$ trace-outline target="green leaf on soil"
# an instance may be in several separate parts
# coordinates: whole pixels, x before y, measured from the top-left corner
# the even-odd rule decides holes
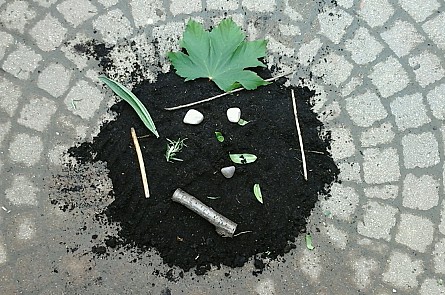
[[[305,238],[306,244],[307,249],[312,250],[314,249],[314,246],[312,244],[312,238],[310,234],[306,234]]]
[[[113,92],[128,103],[134,109],[141,120],[148,129],[159,139],[159,135],[157,131],[154,123],[148,111],[139,99],[127,88],[123,85],[118,82],[111,79],[105,76],[100,76],[99,79],[109,87],[110,87]]]
[[[224,142],[224,137],[221,132],[215,132],[215,135],[218,141],[220,142]]]
[[[232,90],[241,86],[248,90],[256,89],[258,86],[270,84],[265,81],[254,72],[244,69],[252,67],[266,67],[259,59],[266,56],[266,40],[245,41],[246,36],[231,18],[222,20],[211,32],[205,30],[201,24],[193,20],[189,20],[180,43],[180,47],[186,50],[186,53],[180,52],[169,52],[168,57],[175,69],[177,74],[185,79],[185,81],[194,80],[198,78],[208,78],[216,83],[219,88],[227,92]]]
[[[258,157],[252,154],[229,154],[231,161],[237,164],[246,164],[255,162],[257,158]]]
[[[237,123],[239,124],[237,125],[244,126],[248,124],[250,122],[242,119],[240,119]]]
[[[215,197],[217,196],[213,197],[215,196],[207,196],[208,199],[215,200],[219,199],[221,197]]]
[[[263,199],[260,186],[259,184],[254,184],[253,191],[256,198],[262,205],[263,203]]]

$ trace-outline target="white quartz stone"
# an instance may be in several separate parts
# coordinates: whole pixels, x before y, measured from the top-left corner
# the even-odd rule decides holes
[[[183,120],[184,123],[186,124],[197,125],[201,123],[203,121],[204,117],[202,113],[194,109],[190,109],[186,114]]]
[[[241,110],[239,108],[235,107],[236,108],[229,108],[227,111],[227,117],[229,121],[233,123],[237,123],[240,120],[241,116]]]

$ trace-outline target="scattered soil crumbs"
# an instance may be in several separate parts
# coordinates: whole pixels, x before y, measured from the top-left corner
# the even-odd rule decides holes
[[[117,119],[104,125],[93,143],[83,143],[77,147],[71,148],[69,152],[82,162],[105,161],[113,184],[115,201],[110,204],[104,212],[110,221],[120,224],[121,229],[117,238],[112,240],[113,246],[117,244],[136,247],[142,251],[153,247],[159,252],[164,262],[171,266],[178,266],[186,271],[196,267],[196,273],[203,274],[213,265],[223,264],[232,267],[243,266],[251,256],[255,256],[255,266],[260,269],[264,268],[264,263],[258,259],[258,253],[274,258],[287,252],[294,247],[292,243],[299,234],[305,231],[306,221],[320,194],[327,195],[330,185],[336,178],[339,172],[328,152],[329,146],[329,134],[320,137],[322,124],[312,110],[309,102],[314,93],[307,88],[294,88],[297,98],[300,124],[302,128],[309,177],[308,181],[303,180],[301,158],[292,107],[290,89],[283,86],[285,78],[253,91],[242,91],[196,107],[205,117],[203,122],[198,126],[185,125],[182,121],[187,109],[166,112],[164,108],[186,103],[209,97],[221,93],[213,83],[205,79],[187,82],[173,73],[160,74],[156,83],[142,82],[132,90],[147,107],[153,118],[161,137],[157,139],[143,126],[136,114],[126,102],[119,102],[110,109],[117,113]],[[236,233],[250,231],[232,238],[222,238],[216,233],[215,228],[204,219],[182,206],[171,201],[172,194],[178,188],[183,189],[231,220],[239,224]],[[145,161],[151,195],[148,200],[144,196],[138,162],[130,133],[131,126],[136,128]],[[256,162],[244,165],[237,165],[234,177],[228,180],[219,172],[222,167],[234,165],[230,160],[229,153],[253,153],[259,158]],[[168,139],[174,140],[186,138],[186,147],[177,155],[184,161],[171,163],[167,162],[164,156]],[[242,118],[250,122],[244,126],[228,122],[225,111],[230,107],[239,107],[242,112]],[[258,203],[253,193],[254,183],[260,184],[265,204]],[[217,130],[224,135],[225,141],[221,143],[214,137]],[[260,70],[259,75],[266,79],[270,73]]]

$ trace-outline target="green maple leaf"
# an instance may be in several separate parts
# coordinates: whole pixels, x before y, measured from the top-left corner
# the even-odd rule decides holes
[[[227,92],[241,86],[249,90],[255,89],[259,86],[269,84],[269,82],[265,81],[255,73],[244,68],[261,66],[262,68],[266,66],[257,59],[266,56],[266,40],[245,41],[245,35],[232,19],[224,19],[211,31],[205,31],[202,25],[195,21],[189,20],[182,38],[179,45],[186,50],[187,54],[180,52],[169,52],[168,57],[176,70],[176,73],[187,81],[199,78],[208,78],[216,83],[219,88]]]

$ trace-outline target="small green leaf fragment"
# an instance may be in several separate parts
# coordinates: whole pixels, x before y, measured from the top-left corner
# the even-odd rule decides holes
[[[312,244],[312,238],[310,234],[306,234],[305,238],[306,244],[307,249],[312,250],[315,248]]]
[[[260,186],[259,184],[254,184],[253,191],[256,198],[262,205],[263,203],[263,199]]]
[[[215,200],[220,199],[220,197],[214,196],[207,196],[208,199]]]
[[[325,216],[329,217],[331,215],[331,211],[327,210],[323,212]]]
[[[248,124],[250,122],[242,119],[240,119],[237,123],[239,124],[237,125],[244,126]]]
[[[224,142],[224,137],[221,132],[215,132],[215,135],[218,141],[220,142]]]
[[[118,82],[111,79],[105,76],[99,76],[99,80],[106,84],[113,92],[128,103],[136,112],[141,120],[148,129],[159,139],[159,135],[157,131],[154,123],[149,113],[145,107],[139,99],[126,87]]]
[[[258,157],[252,154],[229,154],[231,161],[237,164],[246,164],[255,162],[257,158]]]

